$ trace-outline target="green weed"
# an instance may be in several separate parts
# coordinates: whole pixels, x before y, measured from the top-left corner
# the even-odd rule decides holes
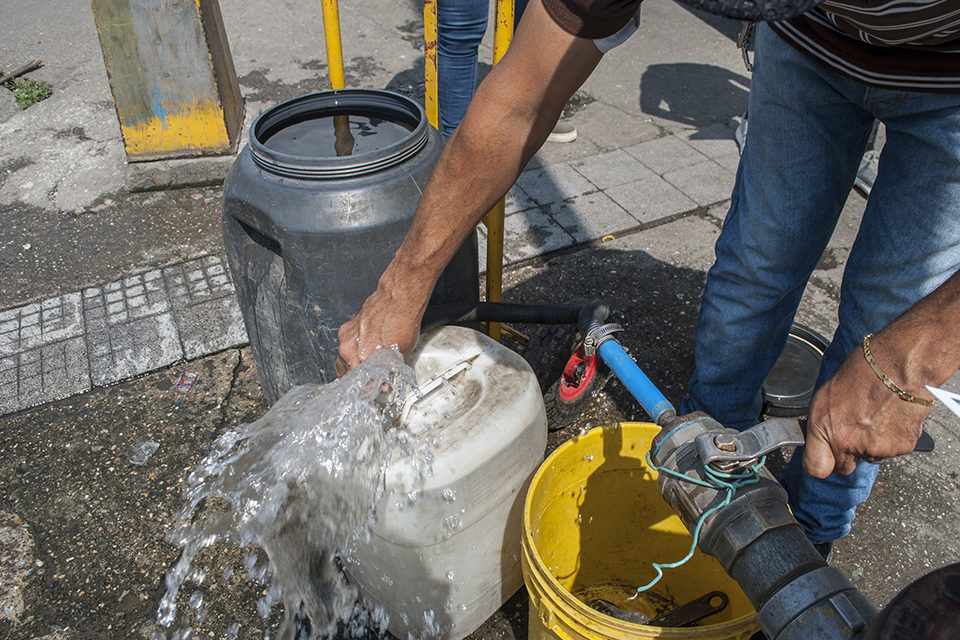
[[[51,86],[43,82],[25,78],[18,79],[3,83],[2,72],[0,72],[0,84],[13,92],[18,107],[23,110],[47,98],[52,94],[52,90]]]

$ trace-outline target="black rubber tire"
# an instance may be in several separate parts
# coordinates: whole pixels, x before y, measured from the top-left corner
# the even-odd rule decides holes
[[[568,402],[560,397],[560,380],[555,381],[543,396],[543,403],[547,410],[547,431],[558,431],[566,428],[573,424],[593,401],[595,388],[606,376],[599,370],[585,390],[572,402]]]
[[[578,328],[574,325],[538,325],[530,333],[528,341],[522,355],[530,365],[537,377],[542,393],[546,394],[553,384],[558,381],[568,360],[582,340]]]
[[[561,397],[560,388],[562,380],[559,376],[544,395],[544,400],[546,412],[548,430],[552,432],[563,429],[575,422],[595,398],[595,394],[606,380],[608,371],[602,362],[598,362],[598,368],[593,378],[573,401],[566,401]]]

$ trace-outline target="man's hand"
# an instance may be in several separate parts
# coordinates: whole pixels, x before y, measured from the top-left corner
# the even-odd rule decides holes
[[[348,371],[367,358],[378,348],[391,348],[395,345],[407,360],[417,343],[423,309],[410,305],[410,299],[398,300],[379,288],[364,303],[356,315],[340,327],[338,334],[340,343],[338,355],[334,368],[338,377],[342,377]]]
[[[803,464],[805,470],[814,477],[824,478],[834,470],[846,474],[852,473],[859,459],[873,462],[912,451],[922,432],[922,423],[931,407],[904,400],[885,386],[866,361],[862,347],[854,349],[840,368],[815,395],[810,407]],[[959,369],[960,357],[960,270],[948,278],[940,287],[918,302],[870,340],[870,349],[880,368],[900,388],[917,397],[932,400],[924,385],[939,386]]]
[[[886,388],[867,363],[861,348],[856,348],[834,376],[824,384],[814,397],[810,408],[803,461],[804,469],[813,477],[824,478],[834,470],[849,475],[855,468],[858,460],[876,461],[911,452],[921,434],[922,422],[929,412],[929,407],[905,401]],[[870,346],[878,344],[876,338]]]

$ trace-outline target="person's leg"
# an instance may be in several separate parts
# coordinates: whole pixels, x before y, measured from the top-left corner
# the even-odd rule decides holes
[[[877,175],[859,231],[844,270],[839,311],[839,327],[823,359],[818,386],[832,376],[849,354],[859,349],[865,334],[883,329],[886,325],[960,269],[960,96],[870,89],[866,104],[886,126],[887,140],[880,156]],[[784,479],[793,511],[814,542],[830,541],[848,534],[856,506],[867,498],[877,473],[877,465],[861,462],[850,476],[835,474],[821,481],[802,473],[799,451],[786,468]]]
[[[695,349],[695,369],[680,411],[704,410],[729,427],[744,428],[756,423],[761,410],[761,386],[783,348],[806,282],[821,256],[849,192],[874,117],[861,107],[865,89],[831,72],[787,45],[764,24],[757,31],[755,66],[749,99],[750,139],[741,158],[731,204],[716,249],[716,260],[709,272],[700,312]]]
[[[438,72],[438,101],[441,133],[446,137],[450,136],[463,118],[476,87],[478,63],[478,49],[486,29],[489,4],[488,0],[439,0],[437,4],[438,38],[437,54]]]

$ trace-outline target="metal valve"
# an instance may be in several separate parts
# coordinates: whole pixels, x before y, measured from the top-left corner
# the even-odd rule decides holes
[[[752,464],[763,456],[786,446],[801,446],[804,442],[803,432],[798,420],[785,418],[772,418],[758,424],[742,432],[728,429],[720,433],[708,432],[698,434],[694,440],[700,460],[705,464],[724,470]]]

